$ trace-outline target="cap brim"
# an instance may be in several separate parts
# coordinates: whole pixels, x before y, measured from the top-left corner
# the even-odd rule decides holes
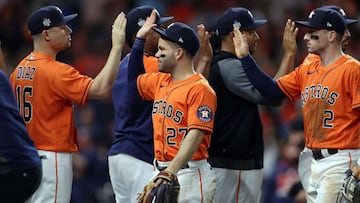
[[[316,28],[316,27],[312,25],[307,21],[295,21],[296,24],[307,27],[312,28]]]
[[[252,27],[254,28],[252,29],[256,29],[262,26],[267,23],[267,20],[254,20],[254,23]]]
[[[64,22],[67,22],[72,20],[79,15],[76,13],[75,14],[64,16]]]
[[[353,24],[358,23],[358,20],[354,19],[345,19],[345,21],[346,25],[350,25]]]
[[[171,16],[168,16],[170,17],[161,17],[158,21],[157,23],[158,25],[163,24],[170,21],[175,17]]]
[[[173,42],[175,41],[169,38],[164,30],[154,27],[151,28],[163,38]]]

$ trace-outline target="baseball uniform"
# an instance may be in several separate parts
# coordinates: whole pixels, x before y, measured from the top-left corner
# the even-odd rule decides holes
[[[285,95],[292,101],[300,99],[302,106],[306,139],[306,147],[312,151],[311,165],[305,167],[311,167],[308,185],[306,189],[308,202],[328,202],[335,201],[339,190],[346,175],[344,172],[350,167],[354,166],[356,161],[360,155],[360,115],[359,111],[360,107],[360,63],[349,55],[344,55],[325,67],[318,60],[310,63],[302,64],[291,73],[281,78],[277,81],[277,85],[270,79],[265,77],[263,72],[256,68],[248,68],[255,63],[248,63],[253,60],[249,56],[241,59],[245,67],[245,71],[250,79],[259,90],[269,90],[273,89],[273,92],[269,91],[268,94],[274,93],[278,95],[276,88],[280,88]]]
[[[208,156],[207,148],[209,147],[216,107],[216,95],[204,77],[199,74],[195,74],[183,80],[172,82],[171,74],[163,73],[146,73],[139,76],[137,80],[137,88],[140,95],[144,100],[153,101],[152,116],[154,132],[154,140],[155,162],[162,167],[166,167],[169,162],[173,160],[181,146],[182,141],[185,137],[188,131],[192,129],[199,129],[206,132],[204,138],[188,164],[178,171],[178,175],[180,186],[179,202],[187,202],[191,201],[198,202],[202,201],[207,202],[211,201],[214,193],[215,185],[215,178],[206,160]],[[131,71],[138,72],[142,65],[139,63],[144,44],[144,40],[136,39],[132,52],[131,61],[129,66],[133,67]],[[154,174],[157,174],[157,169]]]
[[[264,146],[262,125],[258,108],[258,104],[270,104],[268,100],[259,93],[248,80],[243,70],[242,64],[234,54],[224,51],[218,51],[213,58],[210,71],[209,82],[216,92],[218,107],[216,114],[211,145],[209,149],[209,162],[215,171],[217,179],[217,186],[215,198],[215,202],[222,202],[226,200],[230,202],[259,202],[261,194],[261,187],[263,176],[263,160]]]
[[[91,78],[82,75],[74,68],[66,64],[56,61],[51,57],[42,53],[32,52],[20,62],[13,72],[10,77],[11,84],[16,96],[20,112],[25,122],[27,130],[35,145],[42,160],[43,172],[43,179],[39,187],[32,197],[42,202],[54,201],[54,198],[58,201],[70,202],[70,198],[72,181],[72,157],[71,152],[78,152],[78,146],[74,121],[73,108],[74,102],[79,105],[86,104],[88,93],[93,82]]]
[[[108,153],[109,165],[109,174],[117,202],[136,202],[137,194],[142,191],[143,186],[147,184],[153,173],[154,148],[153,137],[153,131],[151,115],[152,107],[152,102],[142,100],[136,90],[132,90],[128,83],[136,80],[136,77],[129,78],[129,54],[122,61],[119,68],[118,74],[112,88],[112,95],[115,113],[115,138],[111,147]],[[143,59],[146,72],[157,72],[158,68],[157,58],[143,55]]]

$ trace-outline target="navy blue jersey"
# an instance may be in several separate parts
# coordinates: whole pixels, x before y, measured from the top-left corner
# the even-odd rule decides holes
[[[128,69],[129,59],[129,54],[122,61],[119,68],[117,76],[112,88],[112,96],[114,108],[114,114],[115,136],[112,146],[107,155],[113,155],[121,153],[127,154],[149,163],[152,164],[154,158],[153,139],[153,130],[151,114],[152,108],[152,102],[142,100],[136,88],[136,82],[137,74],[134,75],[129,73]]]
[[[20,170],[26,168],[32,168],[41,165],[41,162],[36,149],[26,130],[25,125],[20,115],[14,95],[14,93],[8,79],[7,75],[2,71],[0,71],[0,139],[0,167],[6,167],[10,166],[12,170]]]

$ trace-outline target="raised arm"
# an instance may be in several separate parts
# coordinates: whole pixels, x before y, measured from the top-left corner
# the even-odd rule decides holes
[[[295,26],[295,22],[289,19],[288,20],[284,29],[282,47],[283,45],[284,54],[278,71],[274,78],[275,79],[277,79],[289,73],[294,70],[295,65],[295,56],[297,48],[296,37],[298,32],[298,28],[296,27]]]
[[[207,30],[206,32],[205,25],[201,24],[197,26],[197,31],[200,43],[199,51],[197,53],[195,57],[195,64],[194,64],[196,72],[200,73],[200,74],[204,75],[205,78],[208,78],[210,70],[211,61],[213,56],[213,52],[209,39],[209,34]]]
[[[122,11],[117,17],[114,22],[112,26],[112,47],[105,65],[99,74],[96,76],[89,92],[89,98],[92,99],[109,98],[111,94],[111,88],[116,76],[118,70],[118,66],[121,59],[122,50],[125,42],[125,36],[126,20],[125,15]]]
[[[260,69],[249,53],[249,48],[248,43],[246,39],[238,28],[234,28],[234,36],[233,40],[235,47],[235,51],[237,56],[240,60],[244,68],[245,73],[254,86],[267,98],[271,101],[276,101],[281,100],[286,97],[283,93],[271,77],[270,77]]]

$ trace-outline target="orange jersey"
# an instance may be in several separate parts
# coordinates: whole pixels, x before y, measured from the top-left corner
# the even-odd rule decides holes
[[[321,60],[319,55],[311,53],[309,53],[305,58],[302,64],[305,65],[303,64],[308,64],[313,62],[315,61],[319,61]]]
[[[158,71],[158,61],[156,57],[152,56],[148,56],[144,55],[143,60],[145,71],[147,73],[159,72]]]
[[[94,80],[86,76],[80,75],[78,71],[69,65],[59,62],[44,54],[36,52],[32,52],[27,57],[22,60],[10,76],[10,81],[15,92],[20,112],[26,124],[26,127],[37,149],[44,150],[62,152],[73,152],[78,151],[78,146],[74,121],[73,110],[73,102],[81,106],[86,103],[89,91]]]
[[[345,55],[327,67],[323,67],[319,60],[309,61],[301,65],[288,75],[281,78],[277,81],[278,85],[291,101],[301,99],[302,109],[304,117],[304,126],[306,138],[306,147],[313,149],[325,148],[342,149],[353,149],[360,148],[360,119],[359,115],[360,105],[360,63],[349,55]]]
[[[172,83],[170,74],[160,73],[151,73],[149,74],[143,74],[138,77],[137,84],[138,90],[143,99],[154,101],[152,115],[154,130],[154,142],[155,158],[160,161],[171,161],[177,153],[183,140],[190,129],[198,129],[206,131],[205,136],[199,147],[193,156],[191,160],[199,160],[208,158],[208,154],[207,150],[209,146],[212,132],[216,107],[216,97],[215,93],[206,80],[202,75],[196,74],[184,80]]]

